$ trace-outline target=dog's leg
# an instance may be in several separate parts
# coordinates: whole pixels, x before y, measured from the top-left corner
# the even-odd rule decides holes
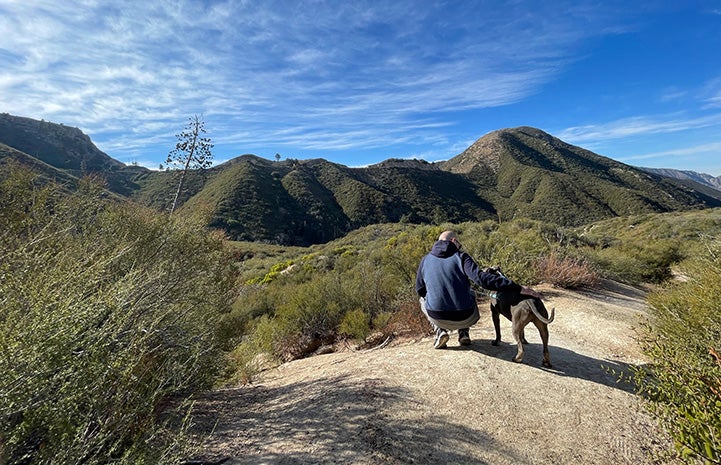
[[[492,301],[490,307],[491,309],[492,319],[495,331],[496,339],[492,341],[492,345],[496,346],[500,344],[501,340],[500,321],[500,312],[498,306],[498,302],[494,303]]]
[[[525,328],[522,328],[520,333],[520,337],[523,344],[528,344],[528,342],[525,337]]]
[[[542,322],[537,319],[534,319],[534,323],[538,329],[542,341],[543,347],[543,360],[542,365],[548,368],[552,368],[550,360],[550,354],[548,348],[549,333],[548,329],[548,325]]]
[[[523,318],[517,318],[512,321],[512,333],[517,345],[517,352],[516,356],[512,360],[513,362],[520,363],[523,361],[524,352],[523,341],[522,336],[524,327],[527,322],[523,322]]]

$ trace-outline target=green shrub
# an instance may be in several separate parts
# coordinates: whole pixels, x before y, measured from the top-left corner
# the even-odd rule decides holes
[[[287,352],[285,345],[294,339],[299,332],[296,326],[297,322],[289,319],[275,318],[264,315],[253,321],[249,335],[244,343],[239,345],[236,349],[235,356],[246,365],[250,363],[250,366],[241,367],[241,370],[245,370],[250,376],[260,367],[254,365],[258,356],[269,357],[274,360],[282,361],[281,357],[283,357]]]
[[[282,295],[276,294],[278,298],[274,305],[272,316],[265,315],[251,325],[251,337],[244,343],[249,345],[248,352],[256,354],[266,353],[283,360],[290,360],[308,355],[322,343],[333,339],[337,325],[340,323],[343,313],[341,305],[344,301],[338,276],[324,275],[315,280],[291,286],[284,286]]]
[[[374,316],[371,320],[371,327],[374,329],[383,329],[388,326],[389,323],[392,318],[394,311],[384,311]]]
[[[534,265],[538,258],[547,253],[552,248],[544,236],[544,225],[540,222],[528,220],[516,220],[496,226],[490,221],[482,223],[458,226],[460,238],[467,252],[472,255],[481,268],[492,266],[499,266],[505,275],[517,282],[529,285],[539,281],[534,269]]]
[[[371,319],[369,315],[361,309],[357,309],[346,312],[339,326],[339,332],[354,339],[363,340],[370,334],[371,328]]]
[[[644,282],[643,276],[649,271],[642,259],[630,256],[622,249],[614,247],[615,248],[605,248],[597,250],[589,249],[584,250],[585,256],[600,270],[603,277],[614,280],[631,284]]]
[[[276,279],[289,270],[292,265],[293,267],[293,263],[291,260],[279,263],[272,266],[269,272],[262,277],[258,277],[248,280],[246,284],[252,285],[253,284],[266,284]]]
[[[297,262],[301,265],[292,268],[279,279],[269,280],[257,287],[245,288],[233,306],[233,311],[227,319],[236,330],[242,330],[247,337],[235,353],[235,360],[253,364],[262,353],[282,361],[306,356],[323,344],[333,343],[340,334],[363,339],[374,329],[380,329],[390,319],[389,314],[396,310],[398,294],[413,285],[409,277],[400,275],[394,267],[403,256],[393,249],[402,246],[402,241],[389,243],[382,247],[368,245],[368,249],[362,252],[355,246],[331,245],[325,254],[311,253],[300,257]],[[241,367],[240,379],[247,379],[255,371],[252,367]],[[307,262],[311,262],[313,266],[306,267]]]
[[[721,320],[719,316],[719,296],[721,292],[721,241],[710,244],[708,254],[685,262],[682,268],[688,279],[684,282],[678,282],[667,285],[664,289],[649,296],[652,318],[644,327],[641,340],[644,351],[652,361],[647,370],[637,370],[638,389],[650,399],[649,406],[674,438],[678,450],[688,463],[721,463],[721,361],[718,354],[721,350]]]
[[[180,405],[193,393],[209,387],[225,367],[216,322],[228,306],[231,284],[220,236],[203,232],[202,220],[176,216],[171,223],[167,216],[132,205],[104,203],[102,190],[89,182],[74,196],[63,196],[51,186],[40,189],[18,177],[0,185],[0,197],[28,200],[3,205],[0,226],[3,232],[0,251],[0,457],[10,463],[175,463],[183,454],[182,435],[170,427],[163,414],[169,404]]]
[[[671,266],[681,260],[680,245],[679,240],[657,239],[646,237],[640,237],[635,240],[627,240],[615,246],[598,249],[586,249],[585,254],[603,273],[607,278],[629,283],[661,283],[672,276]]]

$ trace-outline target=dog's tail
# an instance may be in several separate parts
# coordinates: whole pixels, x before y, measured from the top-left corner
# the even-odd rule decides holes
[[[549,324],[554,321],[555,315],[555,307],[551,308],[550,315],[546,316],[547,312],[545,307],[540,299],[534,299],[534,304],[530,305],[531,310],[538,319],[545,324]],[[536,306],[540,306],[543,310],[541,313]]]

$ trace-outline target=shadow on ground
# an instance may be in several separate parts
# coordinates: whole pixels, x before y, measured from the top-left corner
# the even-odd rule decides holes
[[[197,401],[193,416],[195,424],[191,433],[199,438],[207,435],[203,454],[187,462],[197,464],[223,463],[228,464],[316,464],[339,463],[370,464],[422,464],[439,463],[484,464],[490,463],[479,457],[468,456],[476,449],[502,458],[491,463],[526,464],[532,462],[482,433],[438,416],[432,416],[421,421],[404,421],[404,412],[417,403],[403,387],[388,387],[376,379],[356,379],[340,376],[295,383],[282,387],[250,386],[211,392]]]
[[[635,393],[634,384],[628,381],[632,373],[632,369],[635,365],[613,360],[596,358],[581,354],[565,348],[549,345],[552,368],[542,367],[542,343],[529,343],[524,346],[524,357],[523,364],[560,376],[576,378],[597,383],[631,393]],[[497,346],[493,346],[489,340],[474,340],[470,346],[450,346],[443,350],[471,350],[484,355],[505,360],[509,363],[516,363],[511,360],[517,354],[517,347],[515,343],[502,342]]]

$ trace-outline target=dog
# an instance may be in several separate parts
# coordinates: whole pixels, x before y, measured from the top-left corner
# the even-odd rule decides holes
[[[523,362],[524,350],[523,345],[528,343],[524,334],[525,327],[532,322],[538,329],[543,345],[543,367],[552,368],[548,346],[549,333],[548,326],[555,318],[555,308],[551,308],[550,315],[540,299],[522,295],[518,293],[503,293],[499,292],[491,295],[491,301],[490,308],[496,336],[491,345],[497,346],[501,343],[500,320],[500,314],[512,322],[512,334],[517,344],[518,350],[512,361],[519,363]],[[499,267],[485,268],[485,272],[503,275]]]

